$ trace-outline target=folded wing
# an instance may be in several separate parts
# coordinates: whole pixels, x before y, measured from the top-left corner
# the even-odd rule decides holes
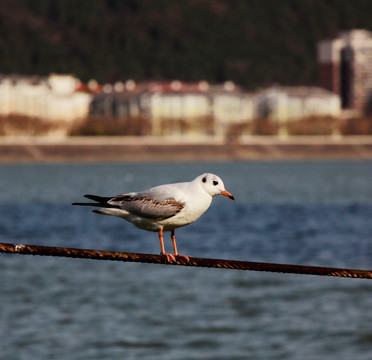
[[[160,201],[154,199],[140,194],[133,194],[129,194],[119,195],[111,199],[107,203],[112,207],[116,207],[136,215],[147,218],[169,218],[177,214],[185,207],[185,203],[177,201],[172,198],[170,198]]]

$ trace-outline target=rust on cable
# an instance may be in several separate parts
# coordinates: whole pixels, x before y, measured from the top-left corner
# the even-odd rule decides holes
[[[134,262],[173,265],[214,268],[255,271],[311,275],[341,277],[355,278],[372,279],[372,271],[314,266],[294,265],[244,261],[217,259],[200,258],[190,257],[188,260],[183,257],[176,257],[176,261],[168,262],[166,256],[162,255],[138,253],[133,253],[72,248],[44,246],[4,243],[0,243],[0,253],[30,255],[51,256],[115,261]]]

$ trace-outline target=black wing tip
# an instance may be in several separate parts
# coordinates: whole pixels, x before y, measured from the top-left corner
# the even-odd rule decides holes
[[[97,203],[73,203],[70,205],[85,206],[101,206],[101,204]]]
[[[94,195],[89,194],[85,194],[84,197],[89,199],[100,203],[103,204],[107,203],[108,201],[112,199],[112,197],[106,197]]]
[[[96,201],[94,203],[90,203],[76,202],[72,203],[72,205],[85,206],[99,206],[106,207],[110,206],[107,202],[112,198],[108,197],[103,197],[89,194],[85,194],[84,197],[90,200]]]
[[[85,194],[84,197],[89,199],[93,199],[92,200],[100,198],[100,197],[95,195],[89,194]]]
[[[85,206],[89,206],[105,208],[120,208],[120,206],[118,205],[112,205],[108,203],[112,198],[113,197],[104,197],[93,195],[87,194],[83,196],[91,200],[96,201],[94,202],[89,202],[85,203],[81,202],[76,202],[72,203],[72,205]],[[101,213],[99,212],[99,210],[93,210],[93,212]]]

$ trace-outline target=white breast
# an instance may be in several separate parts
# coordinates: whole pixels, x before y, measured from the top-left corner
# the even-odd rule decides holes
[[[171,218],[164,220],[164,231],[170,230],[190,224],[197,220],[210,206],[212,201],[212,197],[201,188],[199,189],[188,189],[188,191],[182,192],[184,197],[176,200],[185,202],[186,204],[185,208],[181,210],[178,214]],[[186,196],[183,194],[188,194]]]

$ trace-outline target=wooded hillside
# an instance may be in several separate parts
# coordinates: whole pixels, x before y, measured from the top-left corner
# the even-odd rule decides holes
[[[371,0],[190,0],[186,1],[158,0],[148,1],[142,0],[2,0],[0,4],[0,73],[36,74],[45,75],[52,72],[73,73],[84,81],[94,78],[102,82],[130,79],[138,81],[147,80],[178,79],[187,81],[206,80],[213,82],[231,80],[249,89],[276,83],[288,85],[308,85],[316,83],[316,44],[318,40],[336,36],[339,31],[357,28],[372,30]]]

